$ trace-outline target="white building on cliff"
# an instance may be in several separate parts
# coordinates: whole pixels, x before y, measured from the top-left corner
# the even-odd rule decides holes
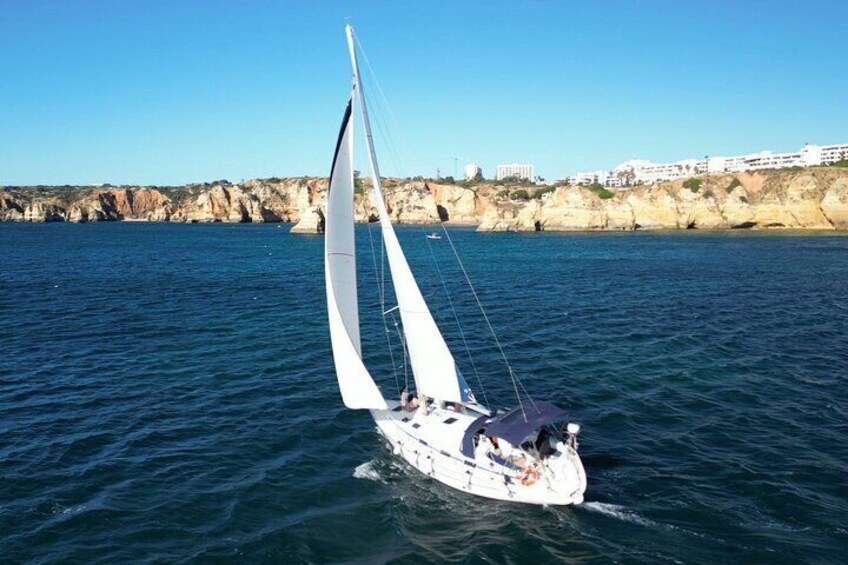
[[[506,178],[513,177],[530,180],[534,179],[534,166],[531,164],[524,164],[512,163],[514,164],[502,165],[497,165],[497,180],[502,180]]]
[[[567,178],[568,182],[576,185],[598,183],[609,187],[628,186],[635,184],[650,184],[660,181],[691,177],[695,175],[710,173],[754,171],[755,170],[827,165],[848,158],[848,144],[839,144],[823,146],[808,144],[797,151],[782,153],[774,153],[770,151],[727,157],[706,157],[702,159],[688,159],[667,163],[655,163],[645,160],[632,160],[624,162],[610,171],[596,171],[576,173]]]
[[[469,163],[464,166],[464,174],[465,180],[474,180],[479,173],[482,177],[482,169],[478,164],[474,163]]]

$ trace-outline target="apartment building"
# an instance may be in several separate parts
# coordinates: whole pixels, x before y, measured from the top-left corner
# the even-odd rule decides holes
[[[827,165],[843,159],[848,159],[848,144],[839,144],[823,146],[808,144],[796,152],[776,153],[768,151],[729,157],[706,157],[702,159],[688,159],[667,163],[655,163],[645,160],[629,160],[619,165],[610,171],[595,171],[576,173],[567,178],[570,184],[591,184],[596,182],[610,187],[625,186],[636,184],[649,184],[665,180],[672,180],[706,173],[739,172],[768,169],[785,168],[796,166],[812,166]]]

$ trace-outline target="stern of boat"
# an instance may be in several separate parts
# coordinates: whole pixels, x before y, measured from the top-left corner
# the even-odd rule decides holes
[[[541,479],[551,496],[551,504],[563,505],[580,504],[584,501],[584,495],[587,485],[587,480],[585,470],[581,460],[577,452],[572,446],[559,443],[556,456],[548,458],[543,464],[544,470]]]

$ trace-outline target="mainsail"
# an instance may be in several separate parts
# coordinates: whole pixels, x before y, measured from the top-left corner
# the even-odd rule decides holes
[[[385,401],[362,361],[359,325],[355,251],[354,220],[353,131],[353,105],[356,92],[352,92],[342,121],[333,162],[328,190],[325,224],[325,276],[330,333],[336,372],[343,401],[348,408],[386,409]]]
[[[352,28],[347,26],[347,35],[354,75],[355,93],[359,98],[371,167],[374,200],[377,207],[394,289],[396,295],[417,390],[421,394],[445,401],[466,402],[473,398],[467,384],[458,371],[454,359],[425,302],[398,241],[387,211],[381,186],[379,169],[375,155],[365,99],[363,95],[355,49]]]

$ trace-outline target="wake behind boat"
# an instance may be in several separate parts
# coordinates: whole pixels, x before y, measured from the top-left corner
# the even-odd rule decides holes
[[[419,471],[451,487],[488,498],[539,504],[581,504],[587,479],[577,449],[578,424],[568,424],[564,434],[554,424],[565,420],[565,412],[553,404],[520,397],[517,377],[507,363],[519,405],[508,411],[495,411],[478,402],[461,373],[423,297],[396,236],[385,205],[368,114],[359,73],[353,28],[345,27],[353,72],[353,86],[341,125],[331,169],[325,224],[325,270],[329,326],[336,372],[343,401],[348,408],[370,410],[379,430],[394,453]],[[399,312],[401,341],[412,368],[416,392],[401,391],[399,401],[386,400],[362,361],[357,291],[354,228],[354,180],[353,151],[354,107],[359,103],[372,177],[373,199],[378,210],[382,240],[397,301],[395,308],[385,309],[385,293],[380,293],[383,317]],[[427,238],[440,238],[435,233]]]

